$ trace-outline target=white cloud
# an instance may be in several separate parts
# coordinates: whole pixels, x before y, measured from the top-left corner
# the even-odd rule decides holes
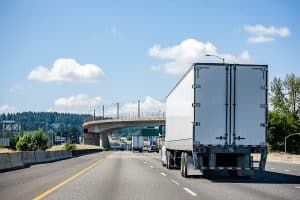
[[[185,39],[180,44],[163,48],[159,45],[155,45],[149,49],[149,55],[152,57],[158,58],[162,60],[166,60],[166,63],[162,64],[163,71],[169,74],[183,74],[188,68],[192,63],[197,62],[210,61],[219,62],[223,62],[213,57],[206,57],[207,54],[219,56],[225,58],[225,62],[247,62],[251,59],[248,51],[243,51],[240,56],[235,56],[231,54],[225,53],[218,53],[216,46],[209,42],[204,43],[195,39]],[[151,67],[151,70],[155,71],[156,67]]]
[[[0,105],[0,113],[16,113],[17,112],[17,108],[13,106],[6,105],[2,105],[1,107]]]
[[[146,112],[159,112],[159,111],[163,112],[165,108],[164,109],[165,105],[162,101],[157,100],[150,96],[146,96],[144,100],[140,102],[140,109],[141,113]],[[128,103],[124,104],[121,108],[121,111],[125,113],[132,113],[137,112],[138,108],[138,103],[136,102],[130,102],[132,103]]]
[[[161,101],[157,100],[150,96],[146,96],[140,103],[140,111],[142,116],[146,114],[152,114],[150,113],[156,114],[165,112],[165,103]],[[136,116],[138,112],[138,103],[137,101],[135,102],[128,102],[121,105],[120,106],[119,111],[120,115],[134,115]],[[110,109],[105,109],[105,115],[108,116],[115,116],[117,112],[116,104],[112,106],[108,108]]]
[[[290,35],[291,34],[290,30],[286,27],[283,27],[279,28],[274,26],[270,26],[268,27],[261,24],[258,24],[254,25],[245,25],[243,29],[251,35],[248,39],[248,42],[251,43],[260,43],[271,42],[275,41],[275,38],[276,36],[281,37],[286,37]]]
[[[78,94],[78,95],[67,97],[62,97],[55,100],[54,105],[57,106],[64,106],[68,107],[77,106],[96,106],[100,104],[101,102],[101,97],[97,97],[91,98],[87,95],[85,94]]]
[[[261,36],[252,36],[254,37],[249,37],[248,40],[249,43],[262,43],[271,42],[275,41],[275,39],[271,37]]]
[[[154,72],[161,71],[162,67],[161,65],[154,65],[150,67],[151,71],[156,71]]]
[[[43,66],[39,66],[34,69],[29,73],[28,78],[30,80],[37,80],[43,82],[62,82],[75,81],[88,82],[100,80],[104,78],[104,73],[100,67],[94,64],[90,64],[80,65],[76,60],[72,59],[70,59],[60,58],[55,61],[52,68],[50,69],[47,68]]]
[[[102,104],[102,98],[100,97],[89,97],[88,95],[84,94],[76,94],[78,95],[67,97],[63,97],[59,98],[54,101],[54,108],[47,109],[50,111],[64,112],[77,113],[89,113],[91,109],[92,109],[95,107],[100,105],[101,102]]]

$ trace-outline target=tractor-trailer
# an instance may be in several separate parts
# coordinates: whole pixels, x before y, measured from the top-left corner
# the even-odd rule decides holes
[[[144,137],[140,135],[135,135],[133,136],[132,137],[132,151],[137,151],[141,152],[143,151],[144,143]]]
[[[188,177],[192,168],[199,170],[204,174],[209,174],[216,171],[224,171],[232,176],[246,176],[251,177],[254,170],[264,170],[267,156],[267,146],[266,142],[267,130],[267,120],[268,103],[267,99],[268,77],[268,65],[238,64],[215,63],[194,63],[166,98],[166,124],[165,147],[162,148],[161,155],[162,164],[168,168],[180,168],[182,177]],[[252,153],[259,153],[260,160],[253,160]]]

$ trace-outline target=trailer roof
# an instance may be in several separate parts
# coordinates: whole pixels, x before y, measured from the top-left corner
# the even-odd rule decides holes
[[[229,63],[193,63],[185,73],[183,76],[170,91],[166,97],[164,98],[167,99],[168,97],[173,91],[177,86],[185,77],[196,65],[209,65],[218,66],[235,65],[249,67],[249,66],[258,67],[264,67],[268,68],[268,65],[264,64],[245,64]]]

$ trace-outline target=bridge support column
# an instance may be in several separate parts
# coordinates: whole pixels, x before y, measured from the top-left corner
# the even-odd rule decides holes
[[[84,133],[84,144],[90,145],[94,145],[99,146],[100,144],[99,134],[91,133]]]
[[[101,148],[105,149],[109,149],[111,148],[110,145],[109,141],[108,136],[107,134],[98,134],[100,135],[99,138],[99,144]]]

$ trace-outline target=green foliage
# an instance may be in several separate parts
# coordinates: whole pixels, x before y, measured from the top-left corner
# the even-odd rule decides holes
[[[70,127],[77,127],[80,131],[82,127],[81,124],[87,119],[92,117],[91,115],[83,114],[60,113],[54,112],[23,112],[21,113],[15,113],[1,114],[0,117],[0,121],[7,120],[13,120],[17,122],[23,122],[22,125],[22,131],[29,131],[36,130],[42,127],[45,131],[46,129],[46,122],[45,124],[46,121],[48,125],[48,129],[51,128],[50,125],[55,123],[60,124],[70,125]]]
[[[25,133],[19,140],[16,145],[17,150],[22,151],[29,151],[33,150],[32,147],[32,138],[30,134],[29,133]]]
[[[269,127],[268,142],[272,151],[284,151],[284,138],[290,134],[300,132],[300,122],[299,118],[300,114],[300,78],[295,76],[294,74],[288,74],[283,81],[279,78],[275,77],[271,83],[271,102],[274,110],[269,112]],[[287,151],[293,153],[300,153],[300,137],[298,134],[287,139]]]
[[[11,133],[3,131],[1,132],[0,133],[0,137],[5,137],[9,138],[10,142],[10,144],[9,148],[14,149],[16,149],[16,143],[18,142],[19,138],[19,136],[18,135],[14,133]]]
[[[67,143],[66,143],[63,148],[65,150],[75,150],[76,149],[76,145],[75,144]]]
[[[43,150],[45,150],[47,147],[48,138],[46,136],[43,130],[41,129],[40,129],[36,131],[25,132],[24,134],[19,140],[16,145],[17,150],[24,151]]]
[[[32,136],[32,141],[34,150],[46,150],[48,146],[47,145],[48,139],[43,130],[41,129],[40,129],[36,131],[33,131]]]

